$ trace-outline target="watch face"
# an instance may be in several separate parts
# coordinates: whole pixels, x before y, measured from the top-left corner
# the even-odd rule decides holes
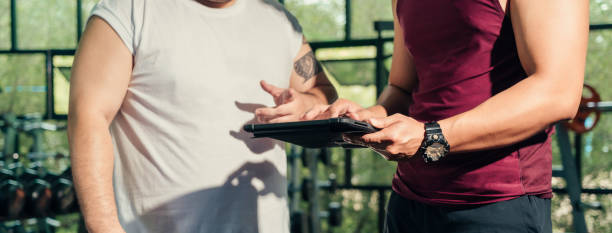
[[[431,161],[437,161],[444,156],[445,152],[445,149],[443,145],[439,143],[436,142],[426,148],[425,153],[430,160],[431,158]]]

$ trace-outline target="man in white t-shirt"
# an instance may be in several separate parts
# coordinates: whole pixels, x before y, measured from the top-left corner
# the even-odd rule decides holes
[[[75,58],[71,81],[69,131],[73,173],[80,205],[88,230],[93,233],[136,232],[184,233],[201,232],[219,233],[242,232],[287,233],[289,218],[286,197],[286,163],[283,143],[266,139],[252,139],[249,134],[241,130],[244,123],[298,120],[304,112],[314,106],[331,102],[336,98],[336,93],[319,66],[308,44],[304,42],[299,23],[275,0],[102,0],[94,8]]]

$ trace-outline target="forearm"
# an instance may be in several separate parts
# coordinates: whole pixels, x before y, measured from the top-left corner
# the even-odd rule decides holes
[[[316,104],[329,104],[334,102],[337,98],[337,93],[334,87],[330,84],[319,84],[304,92],[304,94],[310,95],[311,99],[311,104],[315,105]]]
[[[100,232],[122,232],[118,219],[114,196],[112,181],[113,171],[113,150],[110,133],[107,127],[108,124],[103,116],[97,119],[89,117],[85,117],[71,116],[69,123],[69,140],[70,144],[72,168],[75,186],[81,210],[84,217],[88,231],[93,233]]]
[[[407,92],[398,87],[394,85],[390,84],[383,91],[379,97],[376,105],[366,108],[373,114],[374,118],[380,118],[397,113],[400,113],[405,115],[409,115],[408,111],[409,107],[412,102],[412,97],[410,92]]]
[[[573,96],[574,91],[567,90],[563,86],[570,87],[577,85],[582,85],[582,79],[571,79],[562,85],[553,85],[536,74],[525,79],[503,92],[499,93],[470,111],[445,119],[439,122],[453,152],[470,151],[500,147],[512,144],[525,139],[546,128],[555,122],[573,117],[579,104],[580,96]]]

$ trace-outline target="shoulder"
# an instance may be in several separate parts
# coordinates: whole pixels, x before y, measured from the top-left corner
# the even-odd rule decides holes
[[[296,17],[292,14],[277,0],[261,0],[259,1],[255,1],[257,7],[269,15],[276,18],[281,22],[290,25],[294,31],[302,33],[302,28],[298,21]]]

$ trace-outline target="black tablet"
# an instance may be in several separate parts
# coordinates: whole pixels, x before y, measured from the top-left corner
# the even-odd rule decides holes
[[[255,138],[268,137],[309,148],[336,147],[334,146],[353,147],[359,147],[343,141],[342,133],[361,133],[365,134],[379,131],[368,123],[347,118],[331,118],[325,120],[303,121],[282,123],[262,124],[249,124],[244,126],[245,131],[253,133]]]

